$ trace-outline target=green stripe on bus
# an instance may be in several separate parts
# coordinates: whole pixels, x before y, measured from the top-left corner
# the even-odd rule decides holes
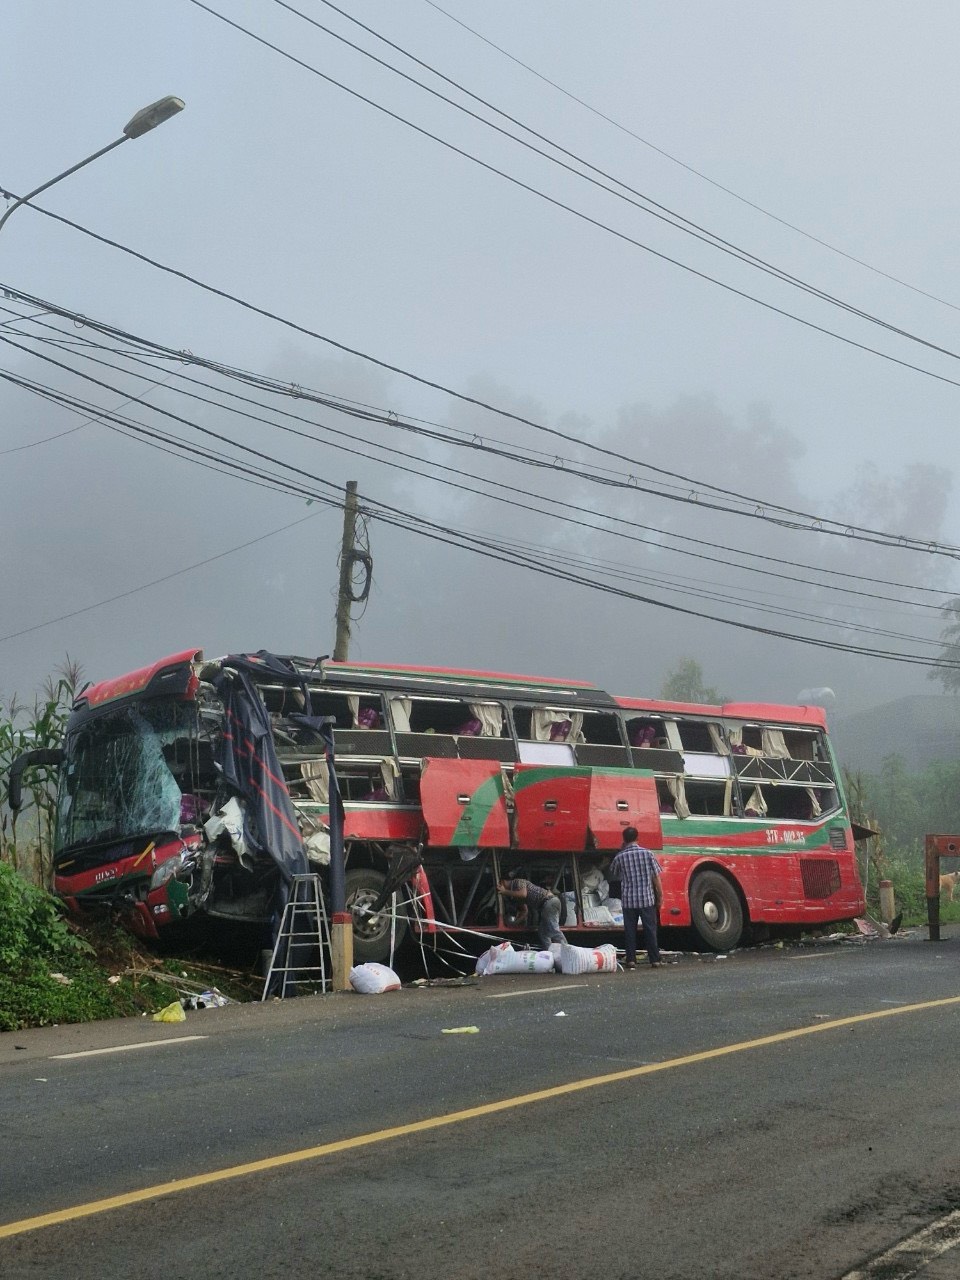
[[[473,794],[464,809],[451,837],[451,845],[474,844],[480,833],[495,804],[503,797],[504,790],[502,773],[497,773],[486,780]]]

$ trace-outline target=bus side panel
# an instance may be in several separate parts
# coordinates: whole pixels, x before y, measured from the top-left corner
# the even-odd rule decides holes
[[[351,807],[348,803],[345,807],[344,826],[344,838],[350,840],[370,840],[390,842],[416,841],[421,837],[422,825],[420,809],[394,807],[386,805],[368,805]]]
[[[631,825],[637,828],[639,845],[655,850],[663,849],[663,839],[656,785],[653,775],[636,774],[632,775],[625,771],[607,772],[594,768],[590,783],[588,825],[598,850],[618,850],[623,842],[622,834],[624,828]]]
[[[505,804],[503,774],[498,761],[428,758],[423,761],[420,787],[421,807],[431,846],[475,847],[510,847],[509,822]]]
[[[524,850],[580,851],[586,847],[590,796],[591,769],[518,765],[514,777],[514,795],[517,847]]]

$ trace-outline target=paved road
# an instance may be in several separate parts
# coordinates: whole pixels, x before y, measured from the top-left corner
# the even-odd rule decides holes
[[[513,1278],[759,1280],[842,1276],[960,1206],[960,1144],[954,1081],[960,1042],[960,938],[930,945],[920,933],[884,942],[745,951],[720,960],[687,956],[663,970],[578,978],[527,975],[489,979],[474,988],[411,990],[383,997],[336,996],[192,1013],[183,1025],[126,1021],[0,1035],[0,1225],[50,1214],[50,1222],[0,1233],[0,1277],[24,1277],[191,1277]],[[929,1280],[960,1274],[960,1246],[913,1271]],[[472,1024],[477,1034],[442,1034]]]

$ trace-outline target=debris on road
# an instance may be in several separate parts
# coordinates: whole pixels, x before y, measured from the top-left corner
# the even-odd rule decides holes
[[[186,1020],[186,1015],[182,1006],[178,1000],[166,1006],[158,1012],[151,1015],[154,1021],[171,1023],[182,1022]]]

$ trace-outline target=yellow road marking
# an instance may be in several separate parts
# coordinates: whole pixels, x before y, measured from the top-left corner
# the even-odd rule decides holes
[[[102,1213],[189,1190],[294,1165],[513,1110],[523,1106],[546,1101],[648,1075],[708,1061],[846,1027],[960,1004],[960,995],[909,1005],[889,1008],[815,1024],[654,1063],[587,1078],[432,1117],[214,1171],[157,1184],[107,1198],[0,1225],[0,1239]]]

